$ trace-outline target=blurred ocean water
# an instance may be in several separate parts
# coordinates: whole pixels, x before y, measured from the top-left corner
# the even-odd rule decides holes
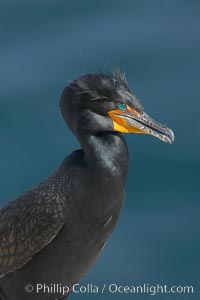
[[[149,136],[133,135],[126,136],[129,149],[130,161],[126,203],[118,225],[98,261],[82,282],[98,284],[109,283],[129,284],[140,283],[189,284],[195,287],[195,295],[161,295],[162,299],[198,299],[200,290],[200,264],[199,260],[200,244],[199,238],[200,224],[199,212],[200,208],[199,198],[200,140],[199,136],[200,122],[199,112],[200,108],[200,2],[196,1],[177,0],[161,1],[157,0],[109,1],[105,2],[87,0],[63,1],[44,0],[16,1],[0,1],[0,167],[0,192],[1,206],[21,193],[31,188],[50,174],[71,151],[79,147],[75,139],[66,127],[59,111],[58,102],[62,90],[69,80],[85,73],[110,70],[112,66],[119,65],[126,74],[129,85],[141,101],[147,113],[162,123],[165,123],[174,130],[176,138],[174,145],[165,144]],[[117,294],[85,294],[72,295],[72,298],[90,299],[122,299],[134,296]],[[148,295],[139,295],[138,299],[148,299]]]

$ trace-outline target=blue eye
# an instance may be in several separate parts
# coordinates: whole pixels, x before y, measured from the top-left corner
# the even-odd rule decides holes
[[[126,105],[124,103],[120,102],[118,104],[118,108],[121,110],[126,110]]]

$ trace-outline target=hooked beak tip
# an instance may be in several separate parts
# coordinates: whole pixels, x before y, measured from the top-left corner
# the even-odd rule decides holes
[[[167,132],[170,145],[171,144],[174,142],[175,138],[173,131],[169,128],[167,128]]]

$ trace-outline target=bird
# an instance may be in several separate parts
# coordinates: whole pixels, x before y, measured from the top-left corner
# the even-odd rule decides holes
[[[125,74],[118,70],[113,70],[109,72],[100,72],[83,75],[68,83],[61,95],[59,105],[65,122],[80,144],[80,149],[72,152],[50,176],[37,186],[11,201],[7,205],[0,209],[0,300],[46,300],[65,299],[73,292],[73,288],[88,271],[102,251],[118,220],[124,205],[125,195],[125,188],[129,163],[128,156],[128,149],[123,133],[148,134],[170,144],[174,142],[174,134],[170,128],[157,122],[148,115],[134,93],[129,89]],[[61,288],[65,286],[65,294]]]

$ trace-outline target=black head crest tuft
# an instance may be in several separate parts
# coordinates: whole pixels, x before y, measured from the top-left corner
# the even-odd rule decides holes
[[[114,99],[119,96],[118,95],[118,91],[122,90],[126,90],[129,91],[127,82],[125,76],[125,74],[123,74],[118,70],[120,69],[115,69],[114,71],[106,74],[106,73],[91,74],[85,75],[80,77],[74,81],[75,86],[79,88],[79,94],[87,94],[90,96],[90,100],[98,100],[102,99],[109,100]]]

